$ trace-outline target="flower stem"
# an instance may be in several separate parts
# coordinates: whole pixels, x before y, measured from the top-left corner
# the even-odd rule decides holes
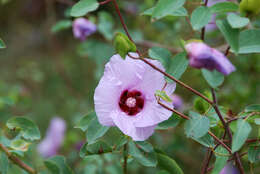
[[[124,145],[123,152],[124,159],[123,168],[123,173],[126,174],[127,174],[127,167],[128,153],[128,143]]]
[[[0,144],[0,150],[2,150],[13,163],[17,165],[21,168],[25,170],[26,171],[31,174],[35,174],[37,173],[36,170],[35,170],[26,164],[21,160],[15,156],[10,152],[9,151],[4,145]]]
[[[98,3],[100,4],[98,5],[103,5],[108,3],[112,1],[113,0],[106,0]]]

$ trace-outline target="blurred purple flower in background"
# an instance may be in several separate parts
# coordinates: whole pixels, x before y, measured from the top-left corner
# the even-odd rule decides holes
[[[188,53],[190,66],[194,67],[195,68],[204,68],[212,71],[214,69],[220,72],[225,75],[227,75],[236,70],[235,69],[235,68],[225,55],[219,51],[206,45],[205,43],[197,41],[195,41],[189,43],[185,45],[185,48]]]
[[[183,101],[181,97],[175,94],[173,94],[171,98],[172,98],[174,108],[177,109],[181,109],[183,105]]]
[[[229,163],[221,170],[220,174],[240,174],[239,170],[233,165],[233,164]]]
[[[106,65],[103,77],[101,79],[95,91],[94,97],[95,109],[99,121],[102,125],[109,126],[116,126],[125,134],[131,137],[136,141],[144,141],[152,135],[157,124],[169,118],[172,113],[159,105],[157,102],[155,95],[156,90],[161,90],[165,84],[165,80],[162,74],[140,60],[135,60],[127,56],[124,61],[119,55],[114,55]],[[175,89],[176,85],[177,84],[173,83],[167,85],[165,89],[166,95],[171,95]],[[146,60],[149,61],[159,68],[164,70],[163,66],[158,60]],[[139,56],[135,53],[131,53],[132,56],[137,57]],[[165,103],[170,107],[172,107],[172,103]]]
[[[37,148],[39,153],[44,157],[50,157],[57,154],[58,151],[63,142],[66,129],[66,125],[65,121],[61,118],[57,117],[54,117],[51,121],[49,126],[45,137],[42,141],[38,146]]]
[[[94,24],[90,21],[84,18],[78,18],[74,20],[73,25],[73,31],[74,37],[80,39],[82,41],[86,40],[87,37],[97,31],[95,30],[97,29],[95,24]]]

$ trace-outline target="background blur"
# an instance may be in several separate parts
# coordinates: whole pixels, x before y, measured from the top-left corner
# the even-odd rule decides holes
[[[103,6],[87,17],[99,25],[111,26],[111,32],[105,33],[98,31],[84,42],[74,39],[71,28],[57,32],[53,32],[52,27],[60,20],[73,18],[68,17],[70,0],[0,0],[0,36],[5,42],[8,48],[0,50],[0,127],[4,129],[5,121],[12,116],[27,116],[36,122],[40,129],[43,137],[52,117],[57,116],[64,118],[67,124],[66,138],[62,147],[59,152],[67,157],[69,164],[76,173],[121,173],[120,165],[113,155],[106,155],[91,161],[79,159],[76,146],[85,139],[84,133],[77,129],[73,128],[77,120],[93,109],[93,100],[94,90],[103,72],[104,65],[115,52],[112,45],[113,32],[123,30],[112,5]],[[120,0],[121,9],[127,24],[139,48],[146,52],[149,47],[158,46],[167,48],[175,54],[180,50],[179,39],[199,38],[199,33],[193,33],[184,17],[171,17],[151,23],[150,17],[139,15],[146,9],[152,6],[155,2],[154,0]],[[241,111],[247,105],[260,102],[260,55],[255,54],[248,56],[235,56],[230,54],[229,58],[236,67],[237,71],[228,76],[218,93],[219,103],[234,113]],[[161,131],[154,134],[150,139],[151,143],[163,149],[178,162],[186,174],[199,173],[205,149],[197,143],[185,137],[182,124],[169,131]],[[202,92],[209,91],[209,87],[201,75],[200,71],[189,67],[183,76],[181,80]],[[220,47],[223,51],[223,37],[217,31],[206,34],[206,42],[214,47]],[[178,86],[176,92],[185,101],[184,111],[191,108],[195,97],[188,91]],[[134,162],[130,166],[130,173],[153,173],[155,169],[145,168]],[[187,10],[192,11],[201,1],[189,1],[186,6]],[[39,155],[35,155],[35,148],[31,148],[31,157],[35,163],[40,160]],[[254,20],[253,25],[260,26],[260,18]],[[106,23],[101,23],[103,13],[106,17]],[[11,172],[15,173],[17,167],[12,167]],[[260,172],[260,165],[254,170]],[[103,168],[97,166],[108,166]]]

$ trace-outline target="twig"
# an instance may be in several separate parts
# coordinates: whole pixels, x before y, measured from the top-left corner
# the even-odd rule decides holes
[[[4,145],[0,144],[0,150],[2,150],[8,157],[12,162],[20,167],[26,171],[31,174],[35,174],[37,173],[36,170],[35,170],[26,164],[18,158],[15,156],[11,154],[13,153],[9,152],[9,151]]]
[[[98,3],[100,4],[98,5],[103,5],[108,3],[112,1],[113,0],[106,0]]]
[[[127,174],[127,167],[128,153],[128,148],[126,143],[124,146],[124,150],[123,148],[124,152],[123,154],[124,158],[123,169],[123,173],[126,174]]]

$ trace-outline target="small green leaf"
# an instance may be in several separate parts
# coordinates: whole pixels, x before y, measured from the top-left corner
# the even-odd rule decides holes
[[[136,160],[141,164],[148,167],[155,167],[157,164],[157,157],[155,152],[154,151],[150,152],[147,153],[147,152],[142,151],[137,148],[136,144],[132,141],[131,140],[128,144],[129,150],[129,154]]]
[[[238,5],[232,2],[219,2],[221,3],[217,3],[210,7],[211,14],[212,13],[223,13],[237,11],[239,9]]]
[[[216,154],[215,152],[216,156],[216,159],[212,173],[213,174],[219,174],[222,169],[223,169],[226,164],[229,157],[229,154],[227,150],[221,146],[220,146],[215,150]]]
[[[75,127],[76,128],[78,128],[85,132],[88,128],[92,120],[95,119],[96,115],[95,112],[91,112],[79,120]]]
[[[9,119],[6,124],[9,129],[15,129],[20,130],[20,133],[22,137],[28,140],[32,140],[31,141],[35,140],[39,140],[41,136],[40,137],[40,132],[36,124],[30,120],[26,118],[22,117],[14,117],[10,119]]]
[[[95,11],[99,6],[99,2],[98,4],[97,0],[81,0],[78,2],[72,7],[71,12],[71,16],[76,17],[84,16],[85,15],[89,12]]]
[[[168,102],[172,102],[172,99],[167,95],[165,91],[156,90],[156,91],[155,95],[161,98],[165,101]]]
[[[146,152],[150,152],[154,151],[153,147],[149,142],[145,141],[138,141],[136,142],[135,142],[140,148]]]
[[[48,170],[51,174],[60,174],[60,170],[59,167],[54,161],[50,160],[46,160],[45,159],[44,164]]]
[[[190,120],[186,121],[184,128],[185,129],[185,133],[187,137],[192,137],[196,139],[197,139],[204,136],[208,131],[210,127],[210,122],[208,118],[199,114],[195,112],[190,111],[189,113],[190,117]]]
[[[204,78],[207,82],[212,88],[216,88],[220,86],[224,81],[224,75],[221,73],[215,70],[214,71],[210,71],[205,69],[202,69],[201,71],[203,75]]]
[[[180,7],[179,9],[172,11],[172,12],[167,14],[166,16],[188,16],[188,12],[187,11],[184,7]],[[146,10],[142,13],[141,14],[141,15],[152,16],[154,9],[154,7],[151,8]]]
[[[13,140],[11,143],[10,147],[15,150],[22,151],[24,152],[27,151],[31,143],[29,143],[21,139],[16,139],[18,140]]]
[[[108,13],[104,11],[102,11],[98,13],[98,31],[103,34],[106,39],[108,40],[112,40],[113,36],[113,31],[114,21],[112,16]]]
[[[157,166],[161,169],[165,170],[171,174],[184,174],[182,170],[176,162],[175,160],[166,155],[161,153],[157,153],[158,164]]]
[[[157,20],[166,16],[173,13],[181,7],[182,7],[185,2],[185,0],[159,0],[155,6],[153,11],[152,14],[152,18]]]
[[[260,112],[260,104],[254,104],[250,105],[245,108],[245,112]]]
[[[228,24],[227,20],[217,20],[216,23],[221,32],[224,36],[225,39],[231,47],[231,49],[235,51],[237,53],[239,49],[239,31],[238,29],[234,29]]]
[[[86,148],[87,148],[87,155],[100,154],[110,152],[112,152],[112,148],[107,144],[103,141],[98,141],[91,144],[88,144]]]
[[[204,146],[209,148],[213,148],[215,146],[214,141],[214,139],[208,134],[205,135],[199,138],[195,138],[191,137],[191,138]]]
[[[58,21],[53,27],[52,25],[51,31],[52,33],[56,33],[63,30],[70,28],[72,25],[72,24],[71,20],[62,20]]]
[[[260,146],[256,147],[257,146],[251,146],[250,148],[249,146],[248,155],[248,160],[252,163],[256,163],[260,161]]]
[[[254,121],[256,125],[260,125],[260,118],[256,118],[255,120],[254,118]]]
[[[244,17],[240,17],[239,15],[232,13],[228,15],[227,19],[232,28],[242,28],[248,25],[250,21],[248,18]]]
[[[49,163],[47,162],[48,164],[53,163],[51,164],[53,168],[52,169],[57,171],[56,165],[57,166],[58,166],[60,173],[61,174],[72,174],[74,173],[71,168],[70,168],[66,162],[65,158],[62,156],[56,156],[52,157],[48,159]],[[49,168],[48,168],[49,170],[51,169]],[[53,167],[54,166],[56,167]],[[53,169],[54,168],[56,169]]]
[[[157,47],[154,47],[150,48],[148,52],[149,56],[150,57],[154,59],[159,60],[166,69],[170,68],[169,67],[169,66],[171,59],[172,55],[170,51],[168,49]]]
[[[201,6],[197,8],[192,12],[191,16],[191,20],[192,28],[195,30],[199,30],[209,23],[211,19],[211,15],[212,15],[210,12],[209,8],[204,6]]]
[[[250,125],[247,121],[243,119],[239,119],[237,122],[237,126],[232,143],[232,153],[233,153],[239,150],[243,145],[248,137],[250,132],[251,132],[251,128],[252,129]]]
[[[0,49],[6,48],[6,46],[3,40],[0,38]]]
[[[176,127],[179,123],[180,121],[180,117],[179,117],[175,114],[173,114],[169,119],[162,122],[158,124],[159,125],[155,128],[158,130],[163,130]]]
[[[8,158],[5,153],[4,153],[0,151],[0,173],[3,174],[7,174],[9,166],[9,163]]]
[[[109,129],[110,128],[106,126],[102,126],[99,122],[96,116],[90,123],[88,128],[87,131],[86,135],[88,143],[90,144],[94,142],[97,139],[103,136]]]
[[[239,53],[242,54],[256,53],[260,53],[260,30],[258,29],[248,29],[250,30],[245,30],[240,33],[239,40]]]
[[[182,52],[183,53],[180,53],[173,57],[170,62],[169,67],[167,72],[173,76],[177,79],[180,79],[183,74],[186,70],[188,66],[189,62],[187,58],[185,57],[187,56],[186,53]]]

